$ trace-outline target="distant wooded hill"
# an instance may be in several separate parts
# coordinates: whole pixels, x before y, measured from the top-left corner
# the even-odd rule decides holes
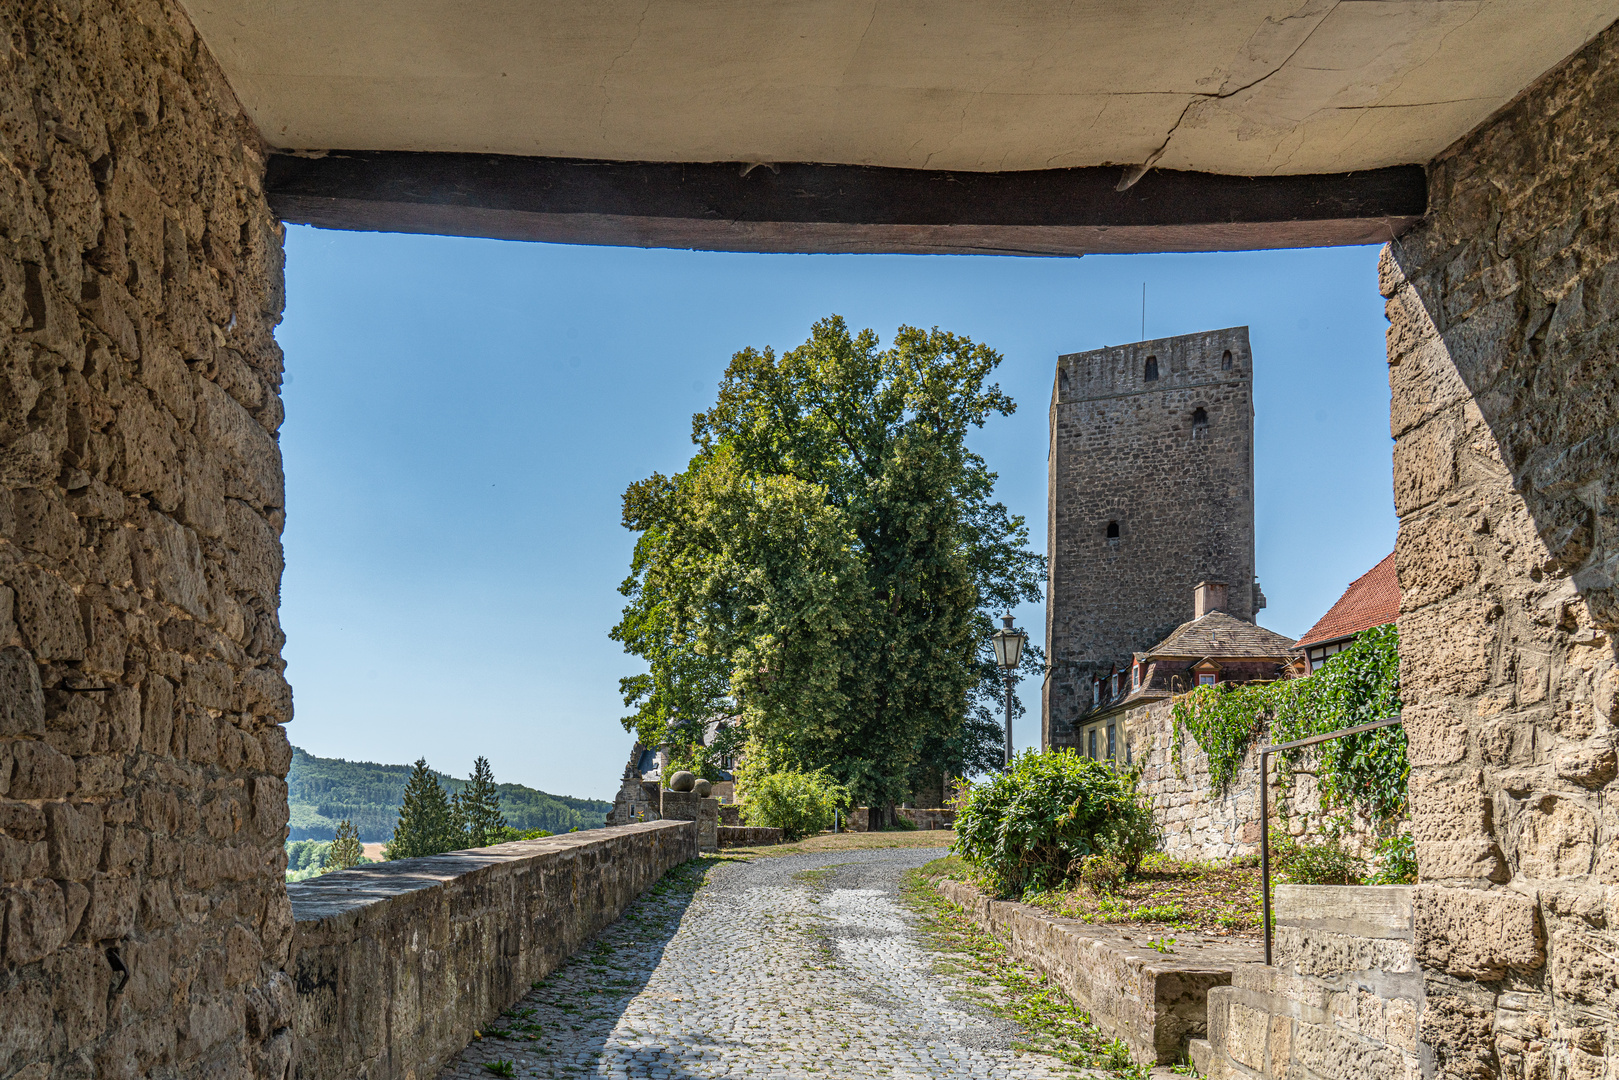
[[[339,822],[347,818],[355,824],[362,842],[385,842],[391,838],[411,767],[315,757],[295,747],[287,780],[290,815],[289,840],[332,840]],[[520,830],[542,829],[555,833],[602,827],[611,802],[552,795],[526,786],[506,783],[498,785],[500,808],[510,826]],[[434,772],[447,794],[460,791],[468,781]]]

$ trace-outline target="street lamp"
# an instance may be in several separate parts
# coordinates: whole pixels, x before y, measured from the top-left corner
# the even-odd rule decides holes
[[[1005,751],[1006,765],[1010,766],[1013,756],[1012,719],[1012,697],[1022,649],[1026,639],[1025,633],[1013,627],[1013,617],[1010,612],[1002,617],[1003,627],[991,636],[997,665],[1005,674],[1006,686]]]

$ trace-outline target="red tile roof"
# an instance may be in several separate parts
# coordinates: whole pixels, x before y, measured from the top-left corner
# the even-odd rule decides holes
[[[1394,557],[1392,553],[1354,582],[1328,611],[1298,642],[1299,647],[1345,638],[1371,628],[1394,622],[1399,614],[1400,592],[1395,570]]]

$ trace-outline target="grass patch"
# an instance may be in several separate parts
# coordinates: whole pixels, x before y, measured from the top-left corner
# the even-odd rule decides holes
[[[1100,1069],[1124,1080],[1146,1080],[1149,1067],[1132,1062],[1127,1044],[1104,1033],[1064,992],[1041,973],[1011,958],[1005,946],[978,926],[957,907],[942,898],[932,884],[939,874],[929,871],[950,869],[950,859],[939,859],[907,874],[901,892],[906,904],[920,917],[922,934],[971,987],[970,1001],[1020,1025],[1024,1033],[1013,1049],[1050,1055],[1075,1068]]]
[[[1161,854],[1147,856],[1136,879],[1121,883],[1111,891],[1093,891],[1082,886],[1026,896],[1022,900],[1058,915],[1096,924],[1124,924],[1200,931],[1213,936],[1251,936],[1257,934],[1260,923],[1260,882],[1258,868],[1244,865],[1173,859]],[[971,881],[971,867],[964,864],[949,875]]]

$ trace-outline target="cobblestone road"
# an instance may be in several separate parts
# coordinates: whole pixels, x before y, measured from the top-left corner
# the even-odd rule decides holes
[[[502,1020],[507,1027],[473,1043],[441,1075],[441,1080],[489,1080],[486,1063],[510,1062],[517,1077],[729,1077],[1042,1078],[1075,1075],[1055,1059],[1012,1051],[1014,1026],[958,999],[958,977],[936,974],[934,957],[916,935],[898,892],[904,872],[942,854],[940,850],[911,848],[828,852],[714,864],[695,893],[668,878],[593,943],[537,987]]]

